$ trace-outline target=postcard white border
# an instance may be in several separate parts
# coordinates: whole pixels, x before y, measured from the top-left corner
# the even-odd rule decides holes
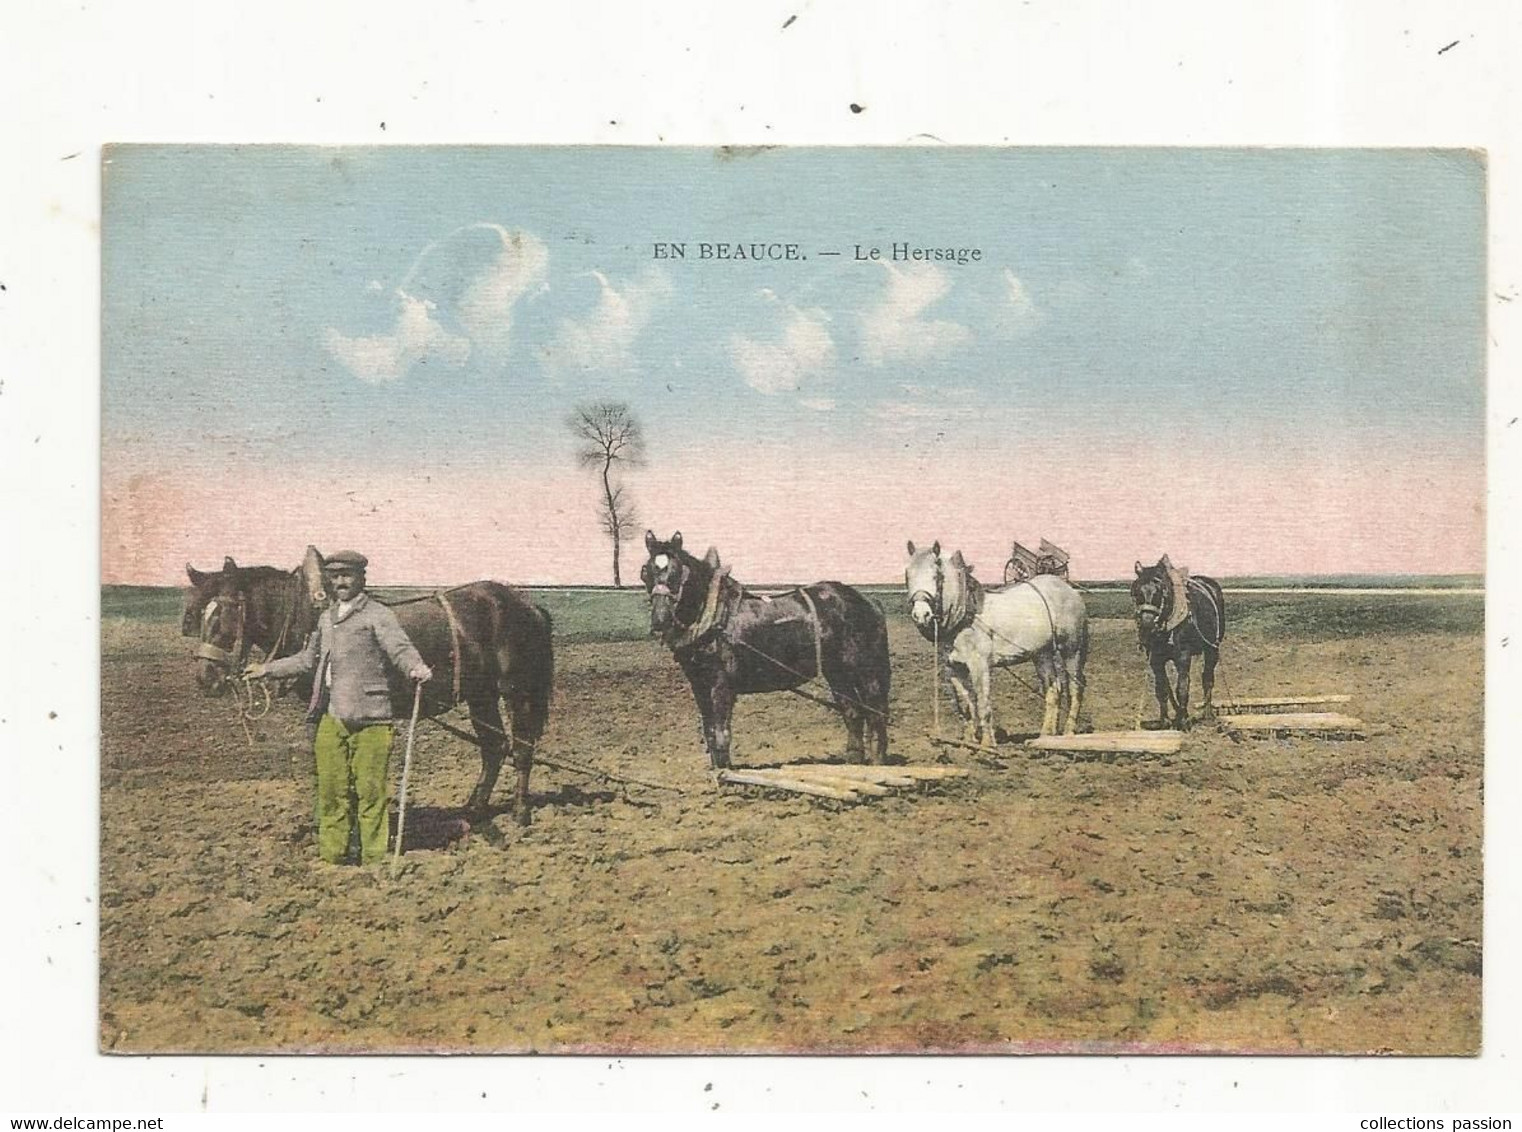
[[[1052,1111],[1349,1110],[1376,1113],[1518,1108],[1505,1063],[1519,1055],[1517,932],[1518,650],[1499,646],[1517,630],[1517,384],[1514,357],[1522,309],[1517,253],[1522,207],[1516,67],[1522,40],[1508,0],[1474,3],[1302,0],[1256,4],[1063,2],[929,4],[761,0],[729,10],[705,3],[537,5],[523,12],[455,1],[423,5],[275,0],[220,9],[181,0],[131,5],[35,5],[7,11],[0,40],[4,177],[0,185],[0,432],[4,455],[4,643],[0,655],[0,751],[4,751],[5,946],[7,1104],[54,1113],[369,1109],[737,1111]],[[99,147],[109,141],[376,143],[876,144],[1466,146],[1490,151],[1492,282],[1491,299],[1485,1053],[1479,1060],[1219,1059],[502,1059],[102,1058],[95,1052],[97,736]]]

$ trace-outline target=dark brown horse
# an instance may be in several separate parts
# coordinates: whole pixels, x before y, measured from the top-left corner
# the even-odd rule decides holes
[[[423,687],[422,716],[433,719],[465,702],[482,756],[482,772],[465,805],[471,812],[485,812],[505,758],[511,755],[517,774],[516,809],[519,822],[529,822],[528,785],[535,749],[547,723],[553,676],[551,616],[509,587],[492,581],[478,581],[419,598],[387,603],[435,676]],[[266,661],[298,652],[315,626],[324,602],[320,555],[310,547],[304,564],[290,572],[264,566],[240,567],[228,557],[219,573],[204,573],[187,566],[192,588],[187,597],[181,632],[199,637],[196,680],[208,694],[224,690],[257,647]],[[407,718],[411,705],[411,686],[398,675],[392,686],[393,710],[398,718]],[[505,724],[499,701],[506,704],[509,723]],[[297,693],[305,696],[311,688],[298,685]]]
[[[1173,566],[1166,554],[1156,565],[1144,567],[1137,561],[1131,590],[1137,625],[1139,646],[1148,658],[1162,727],[1169,726],[1169,707],[1173,707],[1173,726],[1180,731],[1189,729],[1188,709],[1191,660],[1196,654],[1203,657],[1201,678],[1203,710],[1207,718],[1213,714],[1214,676],[1226,630],[1226,609],[1223,591],[1214,578],[1189,574]],[[1171,661],[1175,669],[1175,687],[1170,690],[1166,667]]]
[[[870,729],[873,739],[872,761],[882,763],[886,755],[890,673],[886,626],[883,614],[854,588],[828,580],[768,598],[750,594],[721,567],[714,549],[701,560],[683,551],[680,531],[664,542],[646,532],[647,561],[640,572],[651,604],[651,633],[661,635],[688,678],[698,706],[704,743],[714,769],[730,766],[731,717],[737,695],[797,689],[818,677],[827,683],[848,732],[847,756],[858,759],[865,754],[865,732]]]

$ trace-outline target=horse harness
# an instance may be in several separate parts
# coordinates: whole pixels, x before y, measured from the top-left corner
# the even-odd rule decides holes
[[[652,585],[650,599],[660,596],[668,597],[672,603],[672,623],[680,628],[680,632],[666,635],[666,643],[675,652],[693,647],[720,623],[720,601],[723,580],[729,575],[729,567],[721,567],[715,571],[705,598],[703,609],[697,620],[682,628],[675,615],[675,608],[679,604],[691,575],[690,568],[678,559],[680,567],[680,578],[675,592],[665,583],[657,582]]]
[[[461,699],[462,663],[462,649],[463,631],[455,611],[447,596],[455,590],[465,587],[456,587],[452,589],[433,592],[433,594],[384,603],[390,606],[413,604],[417,602],[433,600],[438,602],[444,613],[450,632],[452,676],[452,704],[458,704]]]
[[[668,635],[667,644],[676,652],[696,645],[728,617],[720,617],[720,599],[724,581],[729,575],[729,566],[723,566],[716,570],[710,582],[702,613],[697,620],[674,635]],[[806,609],[814,647],[815,667],[814,679],[824,679],[822,639],[822,625],[816,604],[806,587],[800,586],[795,591],[800,597]],[[658,582],[652,585],[650,597],[663,596],[671,599],[674,606],[679,603],[691,574],[690,568],[682,562],[679,581],[675,593],[667,584]],[[736,639],[737,644],[781,667],[786,667],[746,642]],[[772,595],[755,593],[741,586],[741,598],[748,596],[767,602],[772,601]],[[678,624],[673,611],[673,623]]]
[[[1159,628],[1153,632],[1153,637],[1166,636],[1192,621],[1198,634],[1208,648],[1219,649],[1223,636],[1223,613],[1212,591],[1196,578],[1188,576],[1185,580],[1186,606],[1189,591],[1199,594],[1209,601],[1215,616],[1216,640],[1208,640],[1190,608],[1172,627],[1165,627],[1174,614],[1173,587],[1165,577],[1161,589],[1162,595],[1156,604],[1143,601],[1134,605],[1138,622],[1144,613],[1151,613],[1156,617]]]
[[[993,638],[1002,640],[1011,645],[1016,644],[993,628],[981,616],[985,595],[984,586],[967,569],[963,588],[967,595],[963,612],[953,621],[945,623],[944,632],[948,638],[953,638],[967,627],[975,626]],[[944,602],[944,570],[941,557],[938,553],[935,557],[936,594],[932,595],[924,590],[917,590],[908,595],[911,608],[917,599],[924,598],[930,603],[938,626],[947,617]],[[1050,605],[1045,596],[1033,583],[1033,579],[1028,578],[1018,581],[1015,586],[1030,586],[1041,601],[1048,618],[1049,636],[1058,664],[1062,664],[1062,651]]]
[[[443,609],[450,629],[451,639],[453,681],[452,686],[454,703],[459,703],[461,696],[461,668],[462,632],[458,619],[444,591],[434,594]]]

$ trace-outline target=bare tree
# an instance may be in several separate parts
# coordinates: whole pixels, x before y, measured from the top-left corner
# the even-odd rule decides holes
[[[644,463],[645,447],[642,429],[626,403],[618,402],[595,402],[578,405],[567,418],[567,425],[577,441],[576,458],[580,467],[599,472],[602,489],[599,511],[600,526],[613,542],[613,578],[615,586],[622,586],[620,570],[620,544],[633,538],[638,522],[635,508],[622,481],[623,472]]]

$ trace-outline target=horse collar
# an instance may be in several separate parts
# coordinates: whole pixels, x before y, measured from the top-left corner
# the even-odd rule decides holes
[[[948,637],[956,635],[976,620],[983,606],[983,587],[972,574],[970,569],[963,568],[960,572],[962,595],[958,609],[950,610],[945,609],[943,584],[940,564],[938,561],[938,604],[942,607],[936,612],[943,625],[943,631]]]
[[[730,569],[726,566],[715,571],[710,581],[702,612],[697,620],[677,633],[667,633],[666,642],[673,651],[685,650],[699,643],[717,624],[722,584],[728,575]],[[673,599],[674,606],[689,577],[684,565],[683,581],[678,594]],[[672,615],[673,625],[678,625],[673,608]]]

